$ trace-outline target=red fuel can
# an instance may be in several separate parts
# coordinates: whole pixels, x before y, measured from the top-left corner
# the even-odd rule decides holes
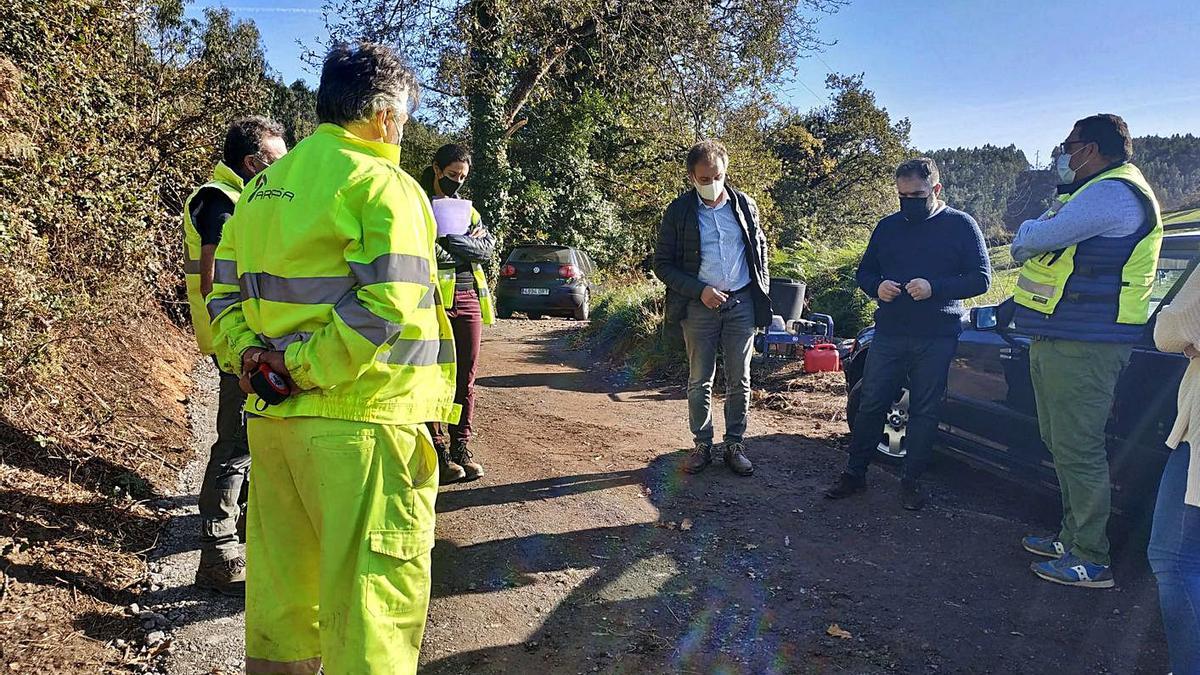
[[[804,371],[809,373],[828,371],[841,371],[840,357],[836,344],[825,344],[817,344],[805,350],[804,359]]]

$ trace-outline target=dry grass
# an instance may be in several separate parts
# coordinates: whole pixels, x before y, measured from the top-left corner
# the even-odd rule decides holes
[[[64,370],[70,377],[30,378],[22,390],[0,402],[0,605],[0,663],[7,672],[125,672],[141,670],[152,655],[138,645],[116,648],[117,640],[134,643],[137,621],[122,610],[137,599],[147,580],[145,558],[167,516],[146,502],[171,489],[191,455],[186,405],[193,354],[188,338],[153,309],[131,321],[97,327],[87,338],[65,337]]]

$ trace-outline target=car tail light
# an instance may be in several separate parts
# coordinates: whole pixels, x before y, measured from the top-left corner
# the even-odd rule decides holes
[[[559,276],[567,279],[576,278],[580,276],[577,268],[573,265],[562,265],[559,269]]]
[[[512,264],[507,264],[502,267],[500,273],[501,277],[510,278],[516,276],[516,269]]]

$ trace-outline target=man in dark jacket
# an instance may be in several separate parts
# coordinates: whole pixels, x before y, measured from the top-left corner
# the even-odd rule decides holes
[[[838,482],[825,493],[828,498],[840,499],[866,490],[866,471],[878,447],[886,415],[902,387],[907,386],[909,417],[901,493],[902,506],[917,511],[925,504],[919,481],[930,459],[939,416],[939,407],[946,390],[949,365],[956,351],[964,309],[962,300],[984,294],[990,285],[991,268],[981,230],[972,216],[947,206],[938,198],[942,188],[937,167],[931,158],[916,158],[900,164],[895,173],[901,211],[880,221],[873,232],[856,274],[860,290],[880,302],[875,314],[875,333],[868,355],[848,465]]]
[[[755,201],[725,184],[728,154],[718,141],[704,141],[693,146],[687,155],[687,170],[694,187],[672,202],[663,217],[654,260],[654,272],[667,286],[666,321],[681,322],[689,361],[688,401],[690,426],[695,445],[682,466],[687,473],[699,473],[712,461],[713,441],[711,398],[718,347],[723,351],[726,378],[724,462],[737,474],[747,476],[754,472],[744,442],[750,396],[750,362],[755,328],[771,323],[766,240],[760,228]]]

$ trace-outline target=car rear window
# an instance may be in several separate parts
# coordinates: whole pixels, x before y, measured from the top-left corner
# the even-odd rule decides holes
[[[570,248],[554,247],[527,247],[513,249],[508,258],[508,262],[515,263],[552,262],[562,264],[574,264]]]

